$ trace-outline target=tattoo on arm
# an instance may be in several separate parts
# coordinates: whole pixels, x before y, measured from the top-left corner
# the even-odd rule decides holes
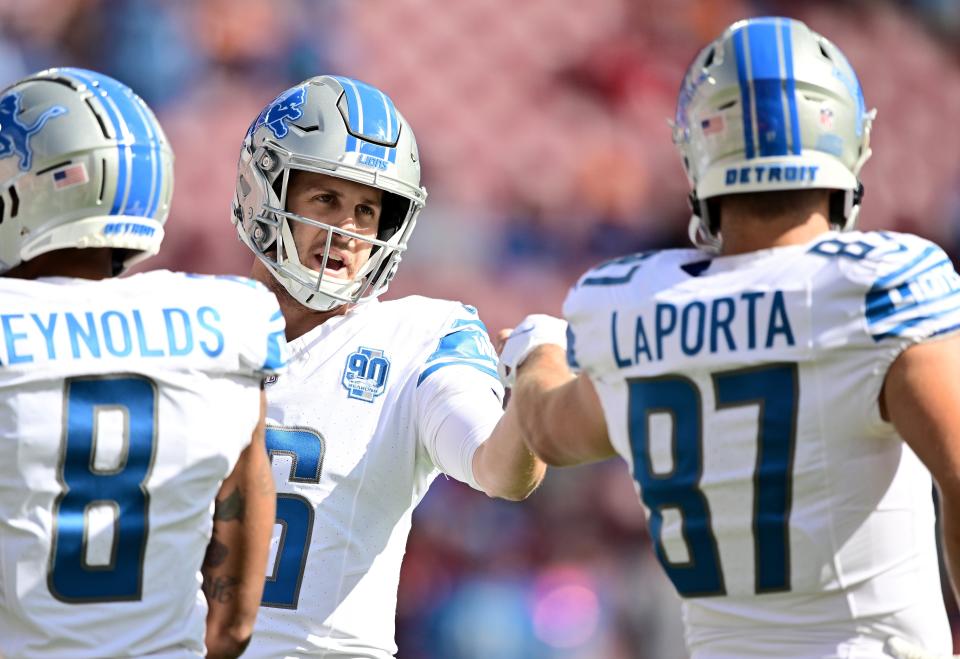
[[[204,579],[202,589],[208,600],[217,602],[223,604],[230,602],[235,596],[237,588],[239,584],[239,579],[227,576],[219,576],[208,579]]]
[[[217,499],[215,504],[214,519],[216,521],[242,520],[244,516],[245,502],[244,498],[239,489],[235,489],[227,498],[223,500]]]
[[[214,537],[212,537],[206,551],[203,563],[203,567],[218,567],[224,563],[229,552],[227,546],[220,542]]]

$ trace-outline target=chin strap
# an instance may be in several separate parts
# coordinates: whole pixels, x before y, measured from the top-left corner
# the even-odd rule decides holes
[[[697,215],[692,215],[688,224],[688,236],[692,244],[700,250],[713,254],[717,254],[721,251],[722,241],[720,237],[712,235],[705,225],[703,220]]]

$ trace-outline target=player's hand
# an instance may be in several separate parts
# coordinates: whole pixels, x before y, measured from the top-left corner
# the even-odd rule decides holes
[[[513,330],[502,330],[497,337],[497,346],[500,357],[498,365],[498,374],[505,387],[510,388],[515,382],[516,370],[533,350],[542,345],[551,344],[560,346],[563,350],[567,350],[567,322],[562,319],[543,314],[533,314],[528,316]]]
[[[502,352],[509,337],[515,329],[511,327],[500,330],[493,339],[494,347],[498,355]]]
[[[896,659],[956,659],[957,655],[940,654],[931,652],[922,647],[909,642],[894,636],[887,639],[884,649],[887,654]]]

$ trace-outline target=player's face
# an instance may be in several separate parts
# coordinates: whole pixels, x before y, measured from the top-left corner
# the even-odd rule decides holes
[[[293,213],[370,238],[377,236],[382,206],[382,190],[362,184],[314,172],[298,171],[291,173],[287,194],[287,210]],[[372,248],[370,243],[334,232],[325,275],[347,280],[352,279],[369,258]],[[319,272],[322,266],[328,230],[294,221],[292,229],[301,264]]]

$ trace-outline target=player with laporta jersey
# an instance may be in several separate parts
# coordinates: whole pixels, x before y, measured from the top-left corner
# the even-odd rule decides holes
[[[262,379],[281,368],[286,358],[283,319],[274,296],[253,280],[206,277],[161,271],[113,278],[160,248],[173,190],[173,153],[151,110],[129,88],[104,74],[63,67],[34,74],[0,91],[0,455],[0,652],[5,657],[238,656],[249,639],[260,598],[276,499],[264,445]]]
[[[253,121],[242,147],[234,208],[235,223],[241,239],[255,255],[253,276],[275,290],[286,318],[292,356],[289,371],[268,385],[268,445],[278,489],[276,529],[261,612],[249,656],[267,657],[305,656],[385,658],[395,654],[394,626],[400,569],[414,509],[440,471],[492,496],[523,499],[543,477],[543,464],[532,456],[510,418],[501,421],[503,392],[496,373],[496,355],[475,309],[460,303],[417,296],[378,302],[395,273],[426,198],[414,133],[388,96],[370,85],[344,77],[319,75],[283,92]]]
[[[797,20],[759,17],[735,23],[696,57],[681,87],[673,135],[692,187],[694,250],[676,249],[630,255],[592,269],[579,280],[564,303],[566,322],[531,315],[506,342],[501,366],[516,379],[512,397],[531,447],[550,464],[575,464],[620,455],[629,465],[645,507],[657,557],[683,599],[688,647],[696,658],[903,656],[905,641],[948,655],[952,641],[941,595],[935,536],[931,472],[940,488],[948,566],[960,570],[960,536],[956,508],[960,490],[960,279],[941,248],[912,234],[853,230],[863,192],[858,173],[870,155],[869,136],[875,113],[867,110],[856,75],[838,47]]]

